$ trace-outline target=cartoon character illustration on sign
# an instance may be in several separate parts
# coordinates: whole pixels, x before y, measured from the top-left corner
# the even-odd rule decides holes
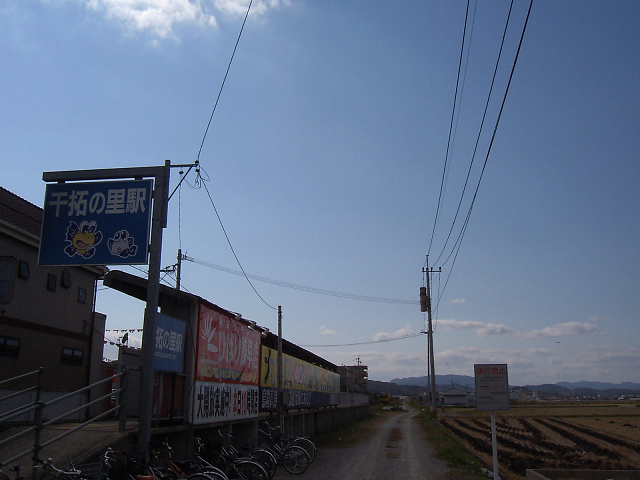
[[[115,237],[109,239],[107,243],[108,248],[111,254],[124,258],[131,256],[136,256],[138,246],[134,244],[134,238],[130,236],[128,231],[124,230],[120,230],[113,236]]]
[[[92,258],[95,253],[96,247],[101,241],[103,236],[102,232],[96,231],[98,224],[94,221],[82,221],[79,226],[75,222],[71,221],[66,233],[66,240],[71,243],[63,251],[70,257],[78,255],[86,259]]]

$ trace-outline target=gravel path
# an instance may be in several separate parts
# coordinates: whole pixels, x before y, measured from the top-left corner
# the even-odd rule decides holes
[[[415,415],[419,413],[414,410],[391,416],[389,420],[382,424],[372,437],[353,447],[330,449],[319,449],[315,459],[306,472],[296,477],[289,474],[280,466],[274,480],[367,480],[457,480],[462,478],[450,469],[441,461],[434,458],[434,450],[425,439]]]

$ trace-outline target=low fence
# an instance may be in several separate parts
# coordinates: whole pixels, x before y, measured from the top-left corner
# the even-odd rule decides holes
[[[33,444],[29,448],[6,459],[0,457],[0,468],[22,458],[32,454],[37,458],[42,449],[57,442],[90,424],[119,412],[119,431],[124,431],[125,421],[124,410],[120,408],[119,402],[115,402],[113,407],[45,442],[41,442],[41,434],[44,428],[66,421],[87,417],[86,412],[93,406],[111,399],[112,395],[118,397],[125,393],[126,370],[76,391],[58,395],[53,398],[46,400],[41,399],[42,394],[40,381],[43,369],[1,381],[0,386],[6,388],[5,392],[10,392],[0,399],[0,404],[7,402],[15,403],[17,399],[22,399],[16,408],[3,409],[0,415],[0,426],[20,421],[34,424],[0,441],[0,451],[2,446],[14,443],[28,435],[33,435]],[[120,388],[114,391],[90,401],[86,401],[90,391],[107,383],[112,383],[119,378]],[[17,391],[12,391],[5,387],[11,383],[35,376],[35,384],[25,389]],[[63,412],[60,412],[60,405],[64,405]],[[28,401],[24,401],[25,396],[29,397]],[[47,415],[54,418],[49,419]]]

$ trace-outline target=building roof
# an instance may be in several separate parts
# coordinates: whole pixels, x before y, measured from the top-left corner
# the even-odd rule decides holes
[[[0,187],[0,220],[3,220],[18,228],[34,235],[40,239],[43,214],[43,209],[27,201],[2,187]]]

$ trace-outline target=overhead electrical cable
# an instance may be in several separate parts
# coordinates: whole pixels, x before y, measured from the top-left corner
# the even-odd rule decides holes
[[[475,160],[480,138],[482,134],[486,117],[494,86],[507,32],[513,5],[513,0],[512,0],[510,6],[504,29],[500,47],[494,70],[492,79],[480,126],[479,132],[477,136],[474,149],[471,160],[458,205],[448,234],[442,249],[435,263],[438,264],[446,249],[446,247],[449,241],[459,214],[460,210],[469,180],[473,165]]]
[[[469,11],[469,0],[467,0],[467,3],[463,33],[460,54],[454,98],[450,123],[449,134],[441,182],[434,223],[431,236],[428,252],[431,251],[439,215],[447,169],[448,160],[451,143],[452,134],[455,115],[462,62],[463,56]]]
[[[295,289],[311,293],[357,300],[384,303],[414,305],[419,304],[419,301],[411,300],[387,298],[354,294],[328,290],[291,283],[251,274],[248,274],[243,271],[239,271],[187,256],[183,254],[183,259],[197,264],[236,275],[245,276],[253,280],[276,285],[287,288]]]
[[[236,260],[237,263],[241,270],[243,275],[253,290],[263,303],[270,308],[274,310],[278,310],[270,305],[259,293],[247,275],[232,245],[228,235],[216,208],[210,193],[206,185],[206,182],[203,182],[203,186],[209,198],[211,204],[217,217],[231,251]]]
[[[388,338],[374,341],[360,342],[340,344],[330,344],[308,345],[299,345],[304,348],[321,347],[336,347],[351,346],[373,344],[382,343],[395,341],[420,336],[425,334],[423,331],[418,333],[413,333],[391,338]]]
[[[228,75],[242,34],[252,5],[253,0],[251,0],[249,3],[241,28],[239,33],[229,62],[222,82],[219,91],[206,128],[204,133],[198,153],[196,157],[196,161],[199,161],[200,156],[209,129],[215,112],[218,104]]]
[[[525,21],[522,30],[519,42],[503,97],[498,115],[494,127],[490,143],[486,154],[484,163],[467,215],[462,229],[456,242],[457,248],[454,244],[455,255],[448,275],[440,296],[437,301],[438,305],[447,286],[457,258],[460,248],[477,196],[481,182],[492,148],[508,94],[521,49],[524,37],[530,16],[533,0],[530,0],[530,3]]]

